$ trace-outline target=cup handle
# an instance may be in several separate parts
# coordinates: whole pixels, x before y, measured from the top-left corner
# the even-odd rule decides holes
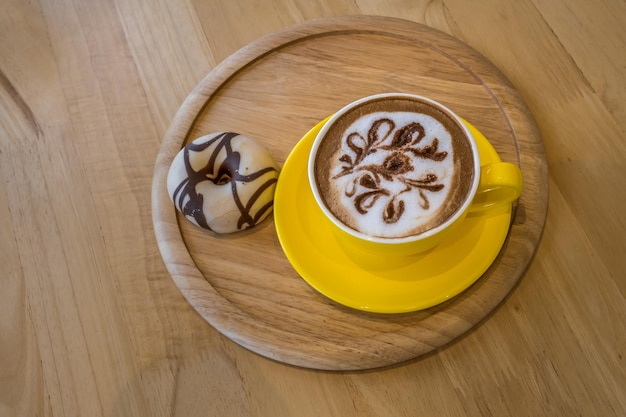
[[[523,188],[523,181],[521,171],[517,165],[506,162],[497,162],[481,166],[481,175],[477,191],[470,207],[471,212],[488,209],[497,205],[508,203],[510,204],[520,196]]]

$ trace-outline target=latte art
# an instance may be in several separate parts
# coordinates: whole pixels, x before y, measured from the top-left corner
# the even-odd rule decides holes
[[[406,199],[414,201],[408,193],[417,193],[419,206],[426,212],[431,210],[431,193],[446,193],[445,184],[439,181],[439,177],[447,178],[446,173],[452,171],[449,155],[453,150],[440,150],[438,137],[434,137],[423,146],[421,142],[426,138],[426,130],[418,118],[427,124],[439,127],[439,129],[429,129],[430,133],[447,134],[441,125],[435,120],[427,116],[401,113],[377,113],[371,115],[371,125],[351,126],[343,141],[339,161],[346,164],[336,167],[341,170],[331,178],[345,184],[343,198],[351,199],[355,209],[360,215],[366,215],[379,199],[384,200],[384,207],[379,215],[386,224],[398,223],[406,211]],[[430,164],[421,163],[420,159],[439,162]],[[400,122],[413,120],[403,125],[397,126],[394,119]],[[366,133],[362,128],[368,128]]]
[[[369,102],[338,119],[327,133],[327,139],[319,149],[316,164],[316,178],[324,203],[336,217],[349,227],[369,236],[388,238],[404,237],[422,233],[446,221],[460,206],[468,192],[473,173],[471,150],[458,123],[439,110],[422,102],[394,98],[383,103]]]

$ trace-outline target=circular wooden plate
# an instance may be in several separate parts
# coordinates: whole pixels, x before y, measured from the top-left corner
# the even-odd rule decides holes
[[[472,49],[452,37],[411,21],[378,17],[355,16],[311,21],[259,39],[229,57],[204,78],[182,105],[166,135],[156,162],[152,193],[153,222],[161,254],[174,281],[189,303],[215,328],[240,345],[269,358],[299,366],[330,370],[355,370],[389,366],[415,358],[446,345],[484,319],[506,297],[524,273],[535,252],[544,225],[547,206],[547,167],[542,142],[534,121],[518,92],[494,66]],[[520,164],[526,187],[515,210],[508,238],[493,266],[473,285],[459,296],[432,308],[412,313],[383,315],[354,310],[335,303],[316,292],[298,276],[282,252],[272,220],[247,231],[228,236],[217,236],[197,228],[176,213],[166,191],[166,176],[173,157],[187,141],[214,131],[234,131],[260,139],[281,166],[298,140],[319,121],[347,103],[362,96],[389,91],[421,94],[442,102],[478,128],[489,139],[503,160]]]

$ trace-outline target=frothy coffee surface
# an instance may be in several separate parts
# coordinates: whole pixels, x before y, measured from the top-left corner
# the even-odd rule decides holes
[[[351,228],[372,237],[395,238],[417,235],[435,227],[449,219],[464,202],[470,189],[474,174],[474,165],[471,147],[463,130],[451,116],[430,104],[417,99],[404,97],[385,97],[363,103],[344,114],[329,129],[318,151],[315,162],[315,175],[320,193],[327,207],[338,219]]]

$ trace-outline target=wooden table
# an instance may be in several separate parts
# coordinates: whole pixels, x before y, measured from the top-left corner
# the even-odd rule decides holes
[[[198,0],[150,1],[41,1],[3,0],[0,5],[0,269],[0,416],[439,416],[570,416],[621,416],[626,414],[626,226],[622,212],[626,199],[626,99],[626,5],[620,1],[466,1],[283,0],[271,2]],[[158,248],[151,217],[151,189],[155,160],[166,131],[185,98],[212,69],[242,47],[260,37],[312,19],[350,14],[398,17],[425,24],[460,39],[496,65],[521,94],[535,118],[545,146],[549,171],[549,209],[540,247],[519,284],[494,312],[465,336],[430,354],[399,366],[364,372],[329,372],[301,368],[270,360],[243,348],[210,326],[185,300],[166,269]]]

